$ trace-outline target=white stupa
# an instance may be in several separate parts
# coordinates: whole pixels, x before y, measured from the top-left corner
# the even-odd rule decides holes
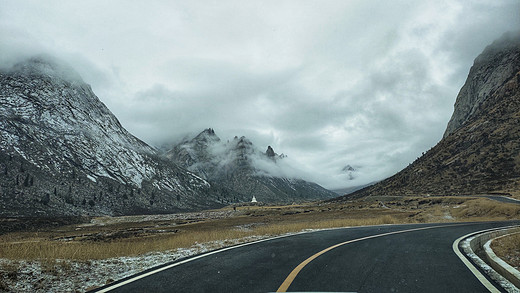
[[[253,203],[257,203],[256,197],[254,196],[253,195],[251,202]]]

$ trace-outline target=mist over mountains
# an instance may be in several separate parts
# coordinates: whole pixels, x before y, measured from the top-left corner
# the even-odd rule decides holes
[[[232,140],[223,141],[218,137],[213,129],[209,128],[192,138],[183,140],[166,152],[166,157],[180,166],[184,167],[209,181],[224,186],[237,193],[241,201],[249,199],[253,193],[258,201],[269,202],[289,202],[300,199],[313,200],[333,198],[335,194],[314,183],[308,182],[301,178],[306,175],[291,166],[286,160],[287,155],[275,153],[272,147],[268,146],[265,152],[259,150],[244,136],[240,137],[236,136]]]
[[[311,176],[292,164],[291,157],[276,153],[272,146],[264,146],[265,151],[261,151],[245,136],[222,140],[211,127],[163,150],[151,147],[128,132],[71,67],[49,56],[39,56],[17,64],[10,69],[0,71],[0,84],[0,215],[50,215],[161,213],[201,209],[248,201],[254,196],[261,202],[284,203],[332,198],[335,194],[310,181]],[[448,125],[444,139],[422,157],[394,176],[355,193],[355,197],[378,194],[395,195],[414,194],[453,194],[503,192],[517,188],[519,171],[518,88],[520,62],[519,33],[509,33],[490,45],[477,57],[466,82],[457,99],[453,116]],[[354,179],[363,166],[345,165],[339,172],[347,179]]]
[[[455,195],[517,192],[520,188],[520,32],[511,32],[505,34],[488,46],[475,60],[470,70],[466,81],[457,98],[453,115],[449,122],[443,139],[435,146],[403,170],[379,183],[356,192],[346,198],[380,195]]]
[[[117,214],[176,211],[217,205],[208,182],[159,157],[155,149],[133,136],[121,126],[117,119],[72,69],[45,55],[27,60],[0,74],[0,150],[2,175],[0,179],[0,215],[32,215]]]
[[[256,191],[256,187],[252,186],[238,194],[233,187],[222,186],[217,182],[211,184],[204,178],[211,179],[195,167],[188,171],[127,131],[110,111],[96,96],[91,89],[72,68],[49,56],[37,56],[0,73],[0,171],[0,214],[9,216],[16,215],[51,215],[160,213],[209,208],[249,200]],[[269,173],[276,169],[248,167],[249,162],[256,162],[259,157],[249,141],[242,139],[233,147],[237,152],[227,154],[214,148],[206,154],[219,155],[212,159],[205,160],[216,168],[228,166],[223,176],[234,174],[234,168],[251,171],[248,176],[256,177],[260,171],[271,180],[280,174]],[[262,200],[273,202],[299,201],[310,198],[317,199],[331,194],[311,184],[289,194],[280,187]],[[275,157],[265,155],[265,159],[274,161]],[[291,190],[296,190],[293,183],[288,183]],[[322,194],[314,193],[315,189],[320,190]],[[293,182],[288,179],[279,182]]]
[[[159,146],[167,142],[178,141],[188,134],[195,135],[208,126],[216,129],[221,137],[245,136],[263,150],[267,144],[300,164],[296,167],[314,175],[310,180],[330,189],[357,186],[384,179],[402,169],[441,139],[451,115],[455,98],[475,57],[501,33],[520,27],[520,2],[513,0],[485,1],[404,1],[383,3],[378,0],[309,2],[291,1],[283,5],[275,1],[258,4],[249,1],[185,2],[170,1],[149,3],[99,0],[66,2],[54,0],[25,2],[6,0],[0,11],[0,68],[5,68],[43,51],[64,60],[74,68],[115,115],[126,129],[151,146]],[[347,164],[358,170],[352,180],[342,170]]]

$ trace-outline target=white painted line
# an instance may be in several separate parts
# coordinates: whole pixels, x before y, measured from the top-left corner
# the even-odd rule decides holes
[[[519,200],[515,198],[503,196],[500,196],[503,198],[514,201],[520,202],[520,200]]]
[[[141,274],[129,279],[102,289],[97,291],[93,290],[94,292],[99,293],[104,293],[146,277],[174,267],[205,257],[215,254],[233,249],[255,244],[272,240],[303,234],[307,233],[311,233],[321,231],[325,231],[341,229],[346,229],[363,228],[369,226],[355,226],[353,227],[343,227],[320,229],[316,229],[306,230],[299,232],[263,239],[252,242],[245,243],[216,250],[186,259],[154,270],[146,273]],[[386,226],[389,224],[384,224],[382,225],[375,225],[378,226]],[[401,225],[407,225],[406,223]]]
[[[199,259],[205,257],[215,254],[229,250],[254,244],[272,240],[291,236],[299,234],[307,233],[309,232],[303,232],[299,233],[292,234],[279,236],[246,243],[217,250],[206,253],[178,262],[165,266],[143,274],[138,275],[134,277],[119,283],[113,285],[95,292],[98,293],[103,293],[108,292],[117,288],[133,282],[146,277],[160,272],[171,268],[177,266]]]
[[[182,261],[176,262],[142,274],[136,276],[126,280],[96,291],[95,289],[91,291],[98,293],[105,293],[128,284],[143,278],[180,265],[205,257],[215,254],[233,249],[255,244],[272,240],[293,236],[297,235],[322,231],[334,230],[341,229],[352,229],[369,227],[386,226],[391,226],[395,225],[398,226],[417,225],[415,224],[384,224],[380,225],[371,226],[373,225],[364,226],[344,227],[321,229],[306,231],[284,235],[268,238],[224,248],[206,253],[186,259]],[[477,224],[475,223],[464,223],[466,224],[444,225],[441,226],[455,226]],[[426,226],[432,228],[438,226]],[[459,239],[466,237],[464,236],[456,240],[460,241]]]
[[[498,230],[511,227],[516,227],[514,226],[510,226],[506,227],[501,227],[483,230],[475,232],[470,233],[461,237],[457,239],[453,242],[452,248],[455,253],[468,268],[475,276],[489,291],[494,293],[499,292],[501,291],[495,287],[476,267],[472,264],[458,248],[459,244],[462,240],[477,234],[479,234],[491,231]]]
[[[389,226],[392,224],[382,224],[384,225],[367,226],[339,227],[335,228],[317,229],[305,230],[301,232],[294,233],[263,239],[256,241],[228,247],[206,253],[177,262],[151,271],[146,273],[140,274],[134,277],[124,281],[114,284],[110,286],[97,291],[93,290],[94,292],[99,293],[105,293],[138,280],[171,268],[205,257],[218,253],[226,251],[233,249],[255,244],[263,242],[292,236],[302,234],[316,232],[321,231],[325,231],[343,229],[352,229],[368,227],[385,226]],[[412,224],[395,224],[398,225],[414,225]]]
[[[336,248],[344,245],[353,243],[365,240],[388,236],[398,234],[423,230],[439,228],[451,227],[465,225],[471,225],[469,224],[456,224],[454,225],[443,225],[429,226],[423,227],[404,230],[401,230],[373,235],[360,238],[354,239],[336,244],[320,251],[311,256],[305,260],[301,263],[294,269],[291,272],[280,286],[276,292],[286,292],[299,273],[304,267],[315,259],[324,254]]]

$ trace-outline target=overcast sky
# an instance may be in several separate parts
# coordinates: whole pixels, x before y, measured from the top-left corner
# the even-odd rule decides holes
[[[385,178],[399,171],[440,140],[452,113],[456,96],[464,82],[475,57],[489,44],[505,32],[520,29],[520,1],[416,1],[280,1],[108,1],[47,1],[0,0],[0,66],[4,67],[30,55],[46,53],[62,59],[73,66],[127,129],[142,140],[156,146],[212,126],[223,141],[243,134],[263,151],[270,144],[276,152],[283,153],[312,180],[328,188],[354,186]],[[356,168],[353,181],[341,171],[346,164]]]

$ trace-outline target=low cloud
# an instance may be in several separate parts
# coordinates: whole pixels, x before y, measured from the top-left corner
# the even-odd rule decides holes
[[[486,46],[505,32],[520,27],[520,4],[517,0],[486,1],[263,1],[259,2],[229,1],[190,3],[179,1],[160,1],[149,4],[123,1],[88,1],[78,2],[48,1],[13,1],[5,0],[0,11],[0,67],[7,67],[26,57],[42,53],[53,55],[70,63],[130,132],[149,143],[156,145],[179,140],[186,135],[210,127],[217,128],[223,138],[244,134],[259,146],[271,145],[276,150],[288,154],[292,166],[311,180],[330,188],[359,185],[382,179],[400,170],[440,140],[453,110],[453,104],[474,59]],[[348,180],[341,171],[345,165],[357,166],[354,180]]]

